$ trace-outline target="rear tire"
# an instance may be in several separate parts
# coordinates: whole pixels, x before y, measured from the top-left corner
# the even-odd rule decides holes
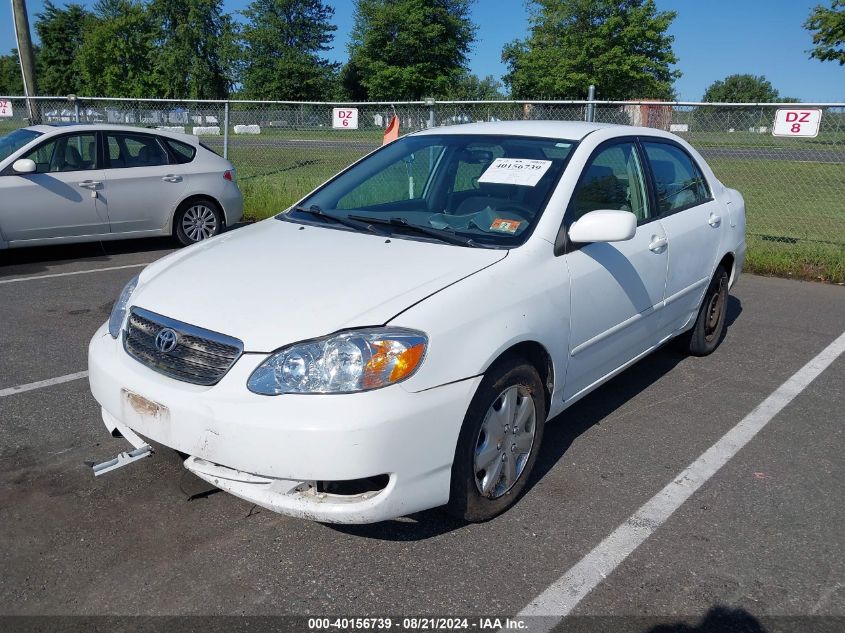
[[[723,266],[719,266],[716,271],[709,285],[699,310],[695,324],[691,330],[679,337],[678,342],[684,351],[694,356],[706,356],[713,352],[719,345],[724,337],[725,331],[725,323],[729,291],[728,284],[729,280],[728,273]]]
[[[513,357],[494,364],[486,373],[467,411],[459,437],[452,469],[450,499],[446,509],[450,514],[465,521],[478,522],[489,520],[508,509],[520,496],[533,469],[542,439],[546,414],[544,389],[537,370],[523,358]]]
[[[213,237],[221,232],[223,227],[223,216],[216,202],[208,198],[196,198],[182,204],[177,211],[174,218],[175,236],[183,246],[188,246]]]

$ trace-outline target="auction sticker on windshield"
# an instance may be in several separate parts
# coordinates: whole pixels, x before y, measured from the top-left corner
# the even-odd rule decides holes
[[[548,160],[542,160],[511,158],[496,158],[478,179],[478,183],[508,184],[534,187],[553,163]]]

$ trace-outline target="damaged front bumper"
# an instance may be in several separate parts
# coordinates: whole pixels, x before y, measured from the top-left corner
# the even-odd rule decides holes
[[[352,394],[263,396],[252,393],[245,387],[250,374],[267,356],[263,354],[244,354],[221,382],[211,388],[193,385],[162,376],[131,358],[103,327],[96,333],[89,346],[89,377],[92,393],[103,409],[103,420],[109,430],[126,426],[141,436],[190,455],[184,466],[215,486],[258,505],[288,515],[329,522],[365,523],[394,518],[447,503],[449,495],[452,463],[461,424],[480,377],[412,394],[400,384],[374,391]]]

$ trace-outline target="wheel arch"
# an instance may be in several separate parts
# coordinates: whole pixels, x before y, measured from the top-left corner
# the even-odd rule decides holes
[[[724,267],[728,273],[729,279],[729,285],[733,285],[736,272],[735,270],[736,258],[733,252],[729,251],[723,255],[716,267]]]
[[[222,205],[216,197],[208,194],[200,193],[193,193],[185,197],[178,202],[171,213],[169,225],[170,229],[170,234],[175,237],[176,235],[176,219],[179,212],[182,208],[191,203],[202,200],[214,203],[220,216],[221,222],[221,229],[226,229],[226,216]]]
[[[544,397],[547,415],[550,410],[551,400],[554,391],[555,371],[552,357],[544,345],[534,340],[526,340],[514,344],[503,351],[489,362],[482,373],[487,373],[491,367],[507,358],[523,358],[537,370],[544,388]]]

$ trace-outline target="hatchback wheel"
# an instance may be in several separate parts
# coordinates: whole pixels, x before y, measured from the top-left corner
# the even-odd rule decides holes
[[[220,233],[222,229],[222,217],[216,204],[210,200],[201,199],[191,201],[183,205],[177,212],[175,220],[176,236],[180,243],[186,246],[208,239]]]
[[[525,360],[513,358],[494,365],[486,374],[468,409],[459,438],[452,470],[450,499],[447,509],[452,515],[468,521],[483,521],[493,518],[511,506],[523,490],[536,460],[542,438],[546,413],[543,386],[536,369]]]
[[[695,323],[692,329],[679,338],[679,343],[684,350],[695,356],[704,356],[710,354],[717,348],[724,336],[729,290],[729,278],[726,270],[721,265],[716,271],[706,292]]]

